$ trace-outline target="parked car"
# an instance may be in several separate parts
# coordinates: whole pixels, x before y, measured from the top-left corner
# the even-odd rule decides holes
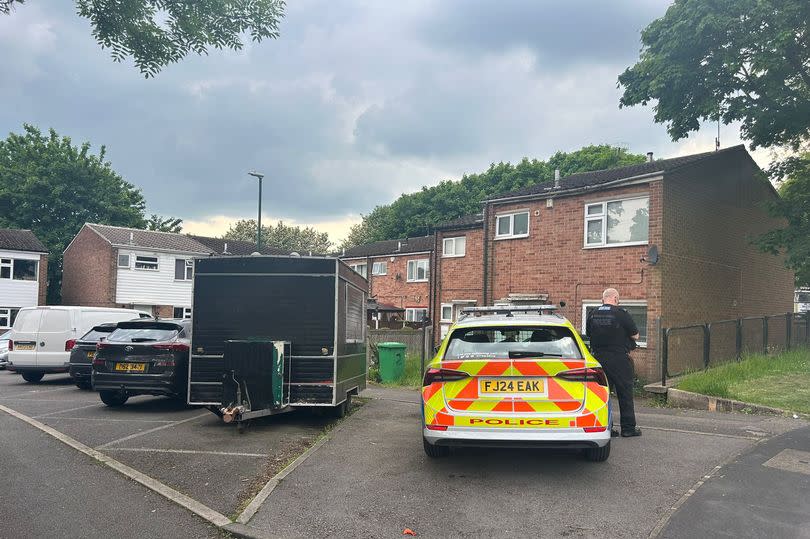
[[[11,333],[11,330],[8,330],[0,335],[0,369],[5,369],[8,362],[8,357],[9,341]]]
[[[65,306],[24,308],[20,310],[14,323],[9,344],[9,369],[22,375],[27,382],[39,382],[46,373],[65,373],[69,371],[69,363],[70,353],[78,338],[86,333],[93,327],[103,323],[129,320],[136,317],[151,318],[147,313],[130,309]]]
[[[608,381],[601,365],[591,355],[571,323],[558,314],[547,314],[554,307],[536,307],[506,308],[483,307],[473,308],[453,326],[424,374],[422,393],[424,450],[429,457],[447,456],[450,446],[507,447],[534,447],[584,450],[585,456],[591,461],[606,461],[610,454],[611,422]]]
[[[94,327],[79,339],[76,342],[70,353],[70,361],[69,372],[71,377],[79,389],[91,389],[92,385],[91,379],[92,369],[92,361],[96,352],[97,343],[107,338],[117,327],[117,323],[106,323]]]
[[[171,320],[144,320],[120,322],[107,339],[98,342],[95,356],[92,363],[92,386],[99,394],[102,401],[109,406],[121,406],[133,395],[164,395],[185,401],[187,393],[189,349],[190,343],[191,319],[176,319]]]

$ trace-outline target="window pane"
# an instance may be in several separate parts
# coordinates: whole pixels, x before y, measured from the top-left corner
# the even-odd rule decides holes
[[[14,267],[13,276],[14,280],[37,281],[37,270],[38,262],[34,260],[28,260],[18,259],[14,261],[13,269]]]
[[[603,242],[602,233],[602,219],[592,220],[587,221],[587,244],[600,244]]]
[[[444,305],[446,306],[442,306],[442,310],[441,319],[444,320],[451,320],[452,318],[452,306],[448,305]]]
[[[128,268],[130,264],[129,261],[129,255],[119,255],[118,258],[118,266]]]
[[[637,326],[639,331],[639,341],[646,342],[647,338],[647,306],[628,306],[626,305],[622,307],[630,314]]]
[[[184,259],[175,259],[175,280],[181,280],[185,279],[185,268],[186,268]],[[175,316],[175,318],[179,318],[182,316]]]
[[[600,204],[596,204],[590,205],[587,206],[587,214],[590,215],[597,215],[602,214],[603,210],[601,202]]]
[[[6,328],[11,326],[10,318],[10,309],[0,309],[0,327]]]
[[[135,260],[135,269],[158,270],[158,258],[156,257],[137,256]]]
[[[528,234],[528,229],[529,213],[521,213],[513,215],[514,224],[513,231],[513,235],[521,235]]]
[[[415,261],[408,261],[407,266],[407,280],[412,280],[414,279],[415,269],[415,265],[416,265]]]
[[[648,198],[611,202],[607,203],[607,244],[648,241],[649,220],[648,211]]]
[[[511,215],[506,216],[498,217],[497,220],[497,235],[510,235]]]
[[[443,242],[443,254],[446,255],[454,255],[454,240],[452,239],[444,239]]]
[[[0,266],[0,278],[6,279],[10,279],[11,277],[11,267],[6,266],[2,266],[1,268]]]
[[[466,249],[466,237],[460,237],[455,239],[455,255],[460,256],[465,255]]]

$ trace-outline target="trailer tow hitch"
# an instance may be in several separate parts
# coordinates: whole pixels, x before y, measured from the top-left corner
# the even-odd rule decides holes
[[[230,406],[228,407],[224,407],[220,410],[222,414],[222,418],[225,423],[231,423],[235,421],[239,421],[243,412],[245,411],[245,406]]]

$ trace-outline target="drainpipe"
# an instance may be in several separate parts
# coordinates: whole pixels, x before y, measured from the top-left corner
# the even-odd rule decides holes
[[[489,305],[488,297],[489,293],[488,287],[489,245],[488,241],[489,233],[489,223],[488,219],[489,213],[489,205],[485,202],[482,213],[483,215],[483,265],[483,285],[482,289],[483,295],[483,306]]]

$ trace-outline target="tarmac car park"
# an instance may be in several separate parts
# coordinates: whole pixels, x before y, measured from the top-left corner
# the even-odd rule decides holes
[[[451,328],[424,376],[422,392],[423,420],[423,447],[429,457],[446,456],[451,446],[538,447],[583,450],[587,459],[594,461],[606,461],[610,453],[611,419],[608,383],[604,372],[570,322],[558,314],[553,314],[555,306],[532,306],[528,307],[483,307],[464,309],[467,314]]]

